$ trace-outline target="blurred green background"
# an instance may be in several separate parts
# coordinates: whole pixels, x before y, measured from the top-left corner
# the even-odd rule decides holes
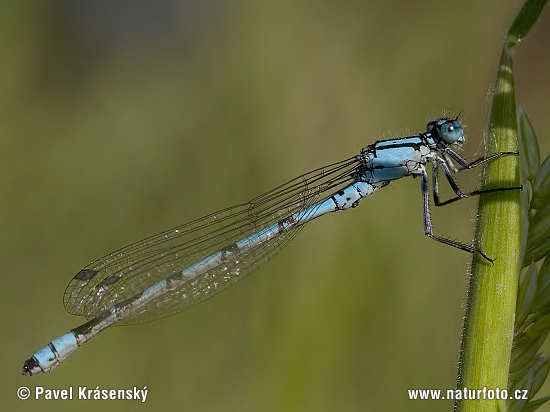
[[[81,0],[69,2],[3,2],[0,9],[1,76],[1,248],[4,280],[0,298],[3,363],[0,392],[4,410],[108,410],[277,411],[452,410],[451,401],[408,401],[407,388],[454,389],[470,256],[425,238],[422,228],[419,180],[396,181],[354,210],[325,217],[309,225],[278,257],[235,287],[184,314],[139,326],[111,328],[53,372],[29,379],[19,375],[23,360],[53,339],[84,321],[65,313],[62,302],[63,289],[75,273],[88,262],[139,239],[253,197],[306,171],[352,156],[372,141],[422,131],[430,117],[460,112],[467,127],[466,159],[483,155],[482,137],[502,39],[523,1],[282,1],[219,0],[110,2]],[[550,14],[547,10],[515,55],[518,95],[541,138],[543,155],[550,149],[544,120],[550,110]],[[59,389],[82,386],[121,389],[148,386],[148,401],[19,401],[15,391],[22,385]],[[433,212],[437,233],[466,241],[472,238],[477,201],[469,200]],[[476,173],[460,180],[464,188],[476,188]]]

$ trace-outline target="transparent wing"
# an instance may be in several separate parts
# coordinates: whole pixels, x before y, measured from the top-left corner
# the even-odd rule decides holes
[[[298,177],[246,203],[223,210],[140,241],[110,254],[86,266],[71,280],[64,293],[64,304],[67,311],[91,319],[113,306],[138,294],[161,280],[190,266],[240,240],[252,235],[313,204],[353,179],[353,174],[358,165],[357,157],[349,159],[318,169]],[[172,315],[193,306],[233,284],[268,261],[298,233],[303,225],[292,229],[273,240],[263,243],[252,249],[239,253],[232,254],[231,259],[211,269],[177,288],[147,303],[137,311],[116,325],[124,325],[144,322]]]

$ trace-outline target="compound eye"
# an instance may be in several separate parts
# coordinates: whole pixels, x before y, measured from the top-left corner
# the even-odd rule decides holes
[[[435,129],[439,129],[441,126],[442,125],[448,121],[449,121],[449,119],[445,117],[441,117],[443,118],[437,118],[430,121],[426,126],[427,132],[433,132],[434,130]]]
[[[456,120],[451,120],[453,121],[448,121],[440,125],[439,130],[439,134],[441,138],[445,143],[450,144],[457,143],[461,143],[465,141],[462,125]]]

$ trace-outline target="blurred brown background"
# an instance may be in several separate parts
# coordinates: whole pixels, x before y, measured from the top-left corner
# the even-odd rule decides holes
[[[84,321],[65,313],[61,300],[66,283],[86,263],[136,240],[253,197],[304,172],[352,156],[372,141],[423,131],[429,118],[461,111],[467,127],[466,159],[481,156],[489,93],[495,76],[503,37],[523,1],[297,1],[203,0],[110,2],[81,0],[69,2],[4,2],[0,7],[0,117],[2,286],[0,300],[2,353],[1,400],[8,410],[37,410],[37,400],[18,401],[15,390],[22,385],[59,389],[82,386],[121,389],[148,386],[147,403],[132,401],[39,401],[41,411],[94,410],[101,406],[113,410],[252,411],[439,411],[453,408],[450,401],[408,401],[407,388],[454,389],[470,256],[430,240],[423,236],[419,181],[411,179],[396,182],[353,210],[314,221],[273,261],[230,290],[184,314],[138,326],[113,328],[79,351],[53,373],[29,379],[19,376],[23,360],[54,338]],[[550,151],[546,123],[550,106],[550,14],[547,9],[529,37],[519,46],[515,57],[518,95],[542,141],[541,153]],[[433,212],[437,233],[467,241],[472,238],[477,201],[469,200]],[[476,173],[461,179],[464,188],[476,188]]]

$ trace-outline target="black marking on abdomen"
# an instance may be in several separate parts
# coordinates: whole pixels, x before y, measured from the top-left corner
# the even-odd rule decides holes
[[[226,247],[221,250],[221,256],[220,258],[222,262],[223,262],[227,261],[229,256],[239,251],[239,246],[235,243],[232,244]]]
[[[133,313],[133,310],[130,310],[133,306],[136,301],[140,300],[143,296],[143,291],[134,296],[123,301],[119,303],[114,306],[115,318],[119,320]],[[110,309],[104,312],[106,318],[113,315]]]
[[[81,269],[74,277],[74,279],[78,280],[85,281],[92,279],[98,272],[98,271],[91,269]]]
[[[54,346],[52,342],[51,341],[48,345],[48,346],[52,352],[56,357],[60,355],[59,354],[56,347]]]
[[[334,196],[331,196],[331,198],[333,201],[335,205],[335,211],[337,211],[341,209],[339,204],[338,203],[338,202]]]
[[[37,361],[33,356],[25,361],[23,369],[24,369],[24,374],[32,377],[31,372],[31,371],[37,369],[35,368],[39,368],[42,370],[40,367],[38,362]]]
[[[286,218],[279,221],[278,222],[278,234],[282,234],[288,230],[289,229],[284,226],[293,226],[296,222],[296,220],[293,215],[291,215]]]

